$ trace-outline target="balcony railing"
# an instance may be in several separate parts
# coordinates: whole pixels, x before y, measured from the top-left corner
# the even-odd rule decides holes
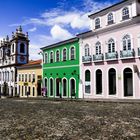
[[[92,62],[92,58],[90,54],[89,56],[82,56],[82,62],[85,63],[91,63]]]
[[[96,62],[103,61],[104,57],[104,55],[103,54],[99,54],[97,55],[93,55],[93,61]]]
[[[140,48],[138,48],[138,56],[140,56]]]
[[[122,20],[126,20],[129,19],[129,15],[126,15],[122,17]]]
[[[112,52],[110,53],[105,53],[105,58],[107,61],[112,60],[117,60],[118,58],[118,53],[116,52]]]
[[[108,25],[110,25],[114,23],[113,19],[112,21],[111,19],[109,22],[108,20]]]
[[[133,48],[132,50],[128,50],[120,51],[120,58],[123,59],[130,58],[134,58],[135,54],[135,52]]]

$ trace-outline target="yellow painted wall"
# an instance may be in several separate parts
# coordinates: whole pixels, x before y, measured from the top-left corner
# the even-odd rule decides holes
[[[37,97],[38,96],[37,91],[37,84],[38,78],[37,80],[38,76],[42,76],[42,69],[40,68],[31,68],[33,69],[29,68],[31,69],[27,68],[29,69],[25,68],[27,69],[18,69],[17,72],[17,77],[18,75],[17,79],[18,78],[17,82],[18,80],[17,84],[18,86],[17,93],[21,92],[19,93],[20,97],[26,97],[28,96],[25,94],[25,87],[24,83],[26,83],[28,84],[27,88],[27,92],[29,87],[30,87],[30,95],[28,97],[33,97]],[[19,74],[24,74],[24,82],[22,80],[22,75],[21,77],[21,81],[19,81]],[[32,76],[33,72],[35,75],[35,82],[32,83]],[[29,82],[29,72],[31,75],[31,82]],[[27,82],[25,82],[25,74],[27,74]],[[34,96],[33,95],[33,86],[35,90],[34,95]],[[22,90],[22,85],[23,87],[23,93]],[[19,89],[20,86],[20,91]]]

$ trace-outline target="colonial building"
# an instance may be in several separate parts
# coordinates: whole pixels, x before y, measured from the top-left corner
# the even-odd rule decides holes
[[[80,55],[81,53],[80,60],[80,77],[82,80],[81,84],[82,84],[83,97],[86,98],[125,98],[140,99],[140,72],[139,74],[140,66],[140,7],[140,0],[125,0],[93,14],[89,15],[91,22],[91,30],[85,33],[79,34],[78,36],[80,39]]]
[[[42,69],[41,62],[43,61],[39,60],[35,60],[37,61],[29,61],[29,63],[23,65],[18,67],[17,68],[18,81],[17,83],[18,87],[17,88],[17,92],[20,97],[35,97],[40,96],[42,95],[41,91],[42,81]]]
[[[17,69],[16,67],[21,65],[24,64],[28,63],[29,56],[28,52],[29,48],[29,43],[28,34],[25,35],[22,31],[22,29],[20,26],[16,31],[16,32],[12,34],[12,38],[10,40],[8,36],[7,35],[6,39],[3,39],[0,44],[0,93],[4,95],[13,96],[15,96],[17,93]]]
[[[79,90],[79,47],[79,43],[78,38],[74,38],[67,40],[41,48],[41,49],[43,53],[43,73],[44,87],[47,87],[47,91],[48,97],[59,98],[59,97],[68,98],[76,97],[79,98],[81,97]]]

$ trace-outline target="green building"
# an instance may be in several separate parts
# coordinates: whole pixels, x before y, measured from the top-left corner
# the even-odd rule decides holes
[[[43,53],[43,62],[42,66],[43,72],[43,80],[44,90],[46,86],[47,92],[47,96],[49,97],[58,98],[62,97],[63,98],[70,98],[74,97],[79,98],[79,81],[80,76],[79,71],[79,39],[77,38],[74,38],[67,40],[54,44],[41,48],[41,49]]]

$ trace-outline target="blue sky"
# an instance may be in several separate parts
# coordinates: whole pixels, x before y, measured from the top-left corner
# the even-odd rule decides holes
[[[99,0],[0,0],[1,7],[0,10],[0,15],[1,19],[0,24],[0,39],[1,39],[7,35],[11,36],[11,32],[16,30],[15,29],[20,25],[22,25],[24,32],[29,32],[30,44],[30,59],[39,59],[40,57],[37,53],[40,51],[39,48],[60,41],[70,38],[74,36],[78,33],[80,33],[86,31],[90,29],[89,27],[90,23],[88,17],[88,15],[113,4],[118,2],[121,0],[105,0],[107,1]]]

